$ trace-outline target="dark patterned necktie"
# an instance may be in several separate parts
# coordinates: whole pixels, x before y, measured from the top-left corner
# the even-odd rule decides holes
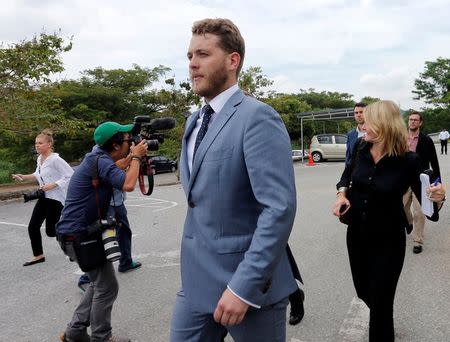
[[[204,112],[202,122],[196,138],[194,149],[193,158],[194,160],[196,152],[208,129],[208,125],[211,117],[214,112],[213,108],[208,104],[204,106],[203,110]]]

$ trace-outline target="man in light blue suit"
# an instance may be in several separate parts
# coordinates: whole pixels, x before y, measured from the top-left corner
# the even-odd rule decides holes
[[[183,138],[180,168],[182,184],[187,198],[188,207],[181,244],[181,288],[177,296],[171,324],[170,341],[175,342],[198,341],[220,341],[226,330],[237,341],[285,341],[286,329],[286,309],[289,294],[298,289],[286,254],[286,246],[292,227],[296,210],[296,193],[289,135],[279,115],[269,106],[245,94],[238,88],[237,78],[243,62],[245,49],[244,41],[237,27],[228,19],[206,19],[194,23],[188,54],[190,76],[194,92],[204,98],[205,106],[199,111],[192,114],[187,121],[185,134]]]

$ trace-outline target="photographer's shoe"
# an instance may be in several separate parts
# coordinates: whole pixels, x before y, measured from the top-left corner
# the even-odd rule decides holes
[[[45,262],[45,257],[43,257],[41,258],[29,261],[24,263],[23,266],[29,266],[39,263]]]
[[[90,342],[90,338],[89,334],[85,331],[75,337],[69,337],[64,331],[60,336],[60,341],[63,342]]]
[[[129,266],[121,267],[119,266],[118,270],[119,272],[123,273],[137,269],[141,267],[142,265],[142,263],[133,261],[132,262]]]

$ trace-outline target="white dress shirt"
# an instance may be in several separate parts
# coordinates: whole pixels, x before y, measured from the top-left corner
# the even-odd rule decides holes
[[[235,92],[239,89],[238,84],[235,84],[215,97],[208,103],[204,102],[202,107],[201,112],[197,120],[196,124],[189,137],[187,141],[187,153],[189,172],[192,172],[193,155],[195,144],[196,139],[202,123],[204,112],[204,105],[209,104],[214,111],[208,124],[208,128],[212,125],[215,119],[226,103]]]
[[[66,196],[67,186],[73,173],[73,169],[68,164],[65,160],[60,157],[58,153],[51,153],[43,162],[40,154],[37,160],[37,166],[36,170],[33,174],[41,187],[46,184],[54,183],[59,185],[55,188],[46,192],[44,197],[58,201],[64,205]]]

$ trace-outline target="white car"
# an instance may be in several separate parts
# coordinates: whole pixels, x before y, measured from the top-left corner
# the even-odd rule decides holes
[[[298,161],[302,159],[302,150],[292,150],[292,160],[294,161]],[[307,158],[308,158],[308,152],[304,151],[303,154],[304,159]]]
[[[347,136],[342,134],[321,134],[313,136],[311,141],[310,150],[312,158],[314,162],[320,162],[323,160],[332,159],[336,159],[345,160],[346,154],[346,148]]]

